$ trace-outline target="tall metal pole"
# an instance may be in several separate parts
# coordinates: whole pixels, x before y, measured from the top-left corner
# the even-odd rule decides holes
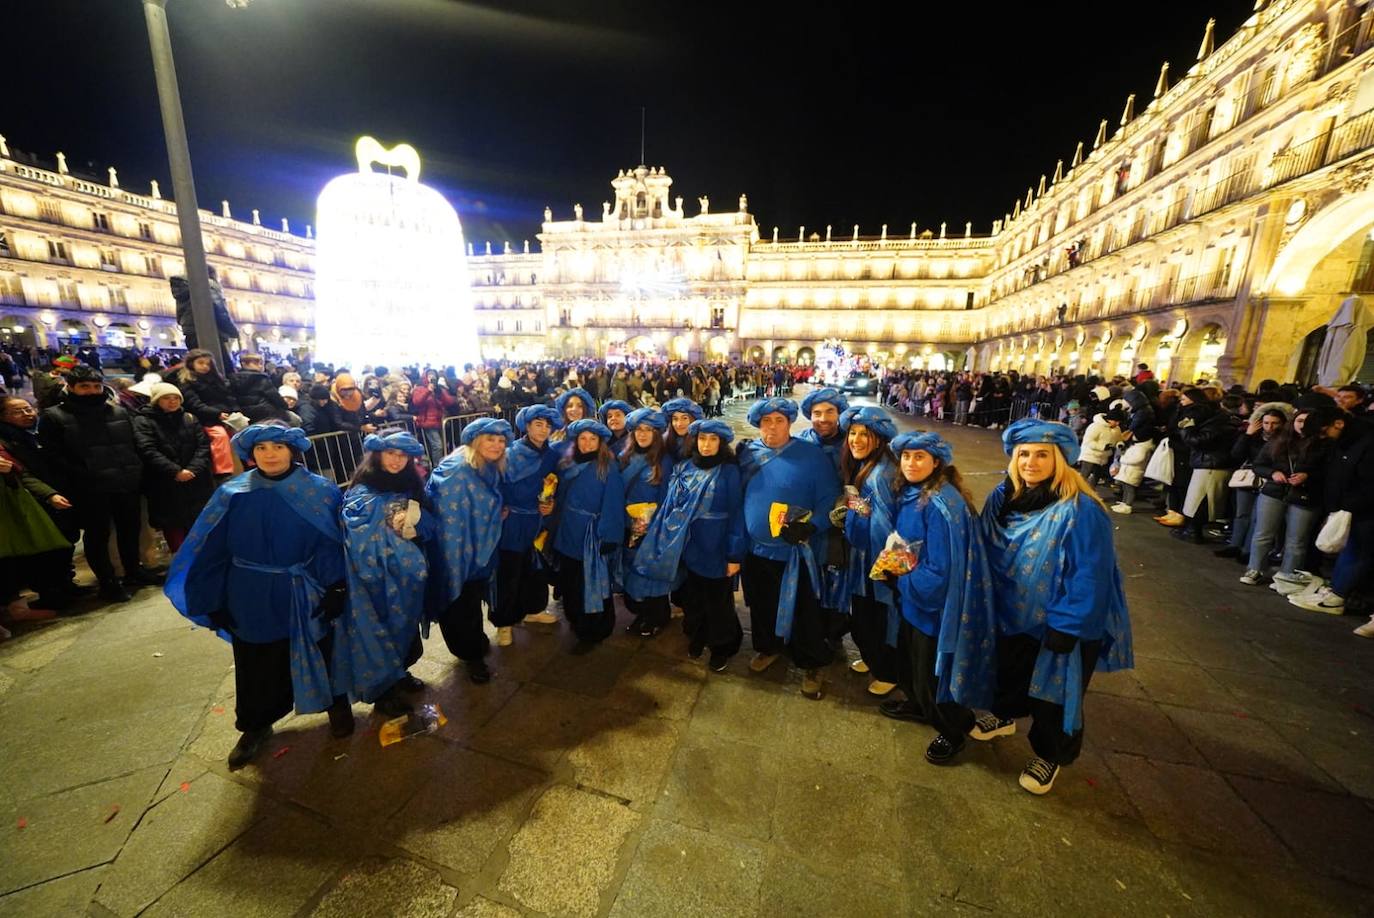
[[[154,66],[169,163],[185,261],[185,268],[191,299],[194,329],[198,345],[216,355],[217,363],[222,350],[209,284],[207,265],[189,152],[166,14],[166,0],[142,0]]]

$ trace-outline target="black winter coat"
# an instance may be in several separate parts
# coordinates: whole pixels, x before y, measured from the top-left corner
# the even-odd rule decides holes
[[[277,387],[266,373],[255,371],[240,371],[233,374],[229,379],[230,388],[241,412],[247,416],[250,422],[255,423],[270,419],[287,420],[287,406]]]
[[[1230,453],[1237,437],[1241,432],[1240,419],[1217,407],[1190,406],[1185,412],[1185,416],[1191,416],[1195,423],[1190,426],[1179,425],[1180,435],[1188,447],[1190,466],[1195,469],[1231,469],[1237,467]]]
[[[323,406],[316,405],[313,401],[305,400],[298,403],[297,411],[301,419],[302,429],[309,435],[315,435],[335,432],[338,428],[334,424],[333,414],[330,407],[333,403],[328,403]]]
[[[40,418],[38,437],[50,469],[57,481],[52,483],[75,504],[79,504],[80,495],[131,494],[138,492],[142,474],[142,464],[135,445],[132,417],[126,410],[102,400],[92,406],[69,394],[60,405],[44,410]]]
[[[1265,481],[1260,492],[1267,497],[1304,507],[1320,508],[1323,504],[1327,461],[1331,448],[1331,441],[1321,439],[1311,442],[1290,439],[1285,446],[1276,438],[1264,446],[1254,464],[1256,475]],[[1282,471],[1286,477],[1296,473],[1306,473],[1309,477],[1300,485],[1291,485],[1273,480],[1274,471]]]
[[[179,384],[183,394],[184,409],[189,412],[204,426],[222,424],[221,414],[231,414],[241,410],[238,401],[226,380],[218,376],[208,374],[203,376],[195,376]]]
[[[1352,429],[1350,433],[1335,442],[1328,459],[1325,486],[1326,506],[1328,510],[1345,510],[1362,519],[1374,515],[1374,434],[1360,427]]]
[[[209,438],[201,424],[186,411],[166,412],[148,405],[134,417],[135,443],[144,463],[143,492],[148,499],[149,521],[154,528],[189,528],[205,505],[216,487],[211,470],[211,458]],[[177,482],[175,476],[183,469],[193,472],[196,477],[186,482]]]

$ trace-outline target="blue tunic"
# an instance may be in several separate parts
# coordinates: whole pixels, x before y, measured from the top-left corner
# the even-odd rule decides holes
[[[909,542],[920,542],[917,567],[898,579],[902,615],[917,631],[936,639],[937,702],[953,701],[973,708],[991,705],[996,673],[996,620],[989,573],[978,521],[957,489],[947,482],[924,500],[920,487],[908,485],[900,496],[895,530]]]
[[[681,560],[691,572],[701,577],[717,579],[725,577],[727,563],[742,563],[750,546],[744,522],[743,491],[741,474],[737,465],[725,464],[720,466],[719,480],[712,500],[693,521]],[[683,465],[684,470],[694,467],[689,463]]]
[[[556,469],[560,454],[559,450],[547,444],[541,449],[537,449],[524,437],[510,445],[507,450],[506,469],[501,481],[500,489],[504,506],[509,512],[502,524],[499,550],[524,553],[529,550],[544,525],[545,518],[539,515],[538,505],[544,478]]]
[[[673,458],[665,452],[659,463],[659,484],[653,484],[650,480],[651,468],[645,456],[635,452],[621,471],[625,492],[625,506],[637,503],[653,503],[662,506],[674,468]],[[624,592],[624,574],[632,568],[637,547],[627,546],[614,558],[609,571],[614,592]],[[631,524],[627,515],[625,522],[627,530]]]
[[[405,674],[406,657],[416,636],[424,611],[427,565],[423,549],[398,533],[392,518],[404,513],[409,499],[405,494],[375,491],[361,484],[345,493],[341,515],[346,535],[349,598],[348,611],[340,631],[336,660],[347,667],[348,691],[352,698],[372,703]],[[436,530],[434,518],[423,510],[415,531],[422,541],[432,537]]]
[[[225,638],[232,636],[254,644],[289,639],[295,710],[308,714],[328,709],[336,692],[318,643],[337,630],[337,622],[324,622],[315,614],[326,587],[345,579],[343,536],[338,517],[340,491],[332,482],[298,467],[276,481],[256,471],[244,472],[220,486],[196,521],[172,563],[164,590],[175,609],[199,626],[212,627],[211,616],[226,610],[233,621]]]
[[[839,433],[827,439],[822,439],[813,428],[808,428],[795,436],[800,439],[817,446],[823,451],[832,464],[837,476],[840,469],[842,449],[847,436],[843,433]]]
[[[995,594],[999,634],[1026,634],[1042,640],[1047,626],[1086,641],[1103,641],[1096,668],[1107,672],[1133,667],[1130,621],[1113,543],[1111,521],[1101,506],[1085,494],[1071,501],[1059,500],[1038,511],[1009,514],[1005,526],[999,519],[999,511],[1011,493],[1006,480],[990,493],[981,514]],[[1064,732],[1071,733],[1081,725],[1082,674],[1080,653],[1057,654],[1042,646],[1029,690],[1031,696],[1064,706]]]
[[[469,447],[462,447],[449,455],[432,471],[425,488],[437,515],[437,537],[431,544],[429,553],[430,573],[427,603],[430,619],[434,618],[461,595],[465,582],[487,578],[495,566],[496,551],[502,530],[502,499],[500,489],[500,474],[495,464],[487,464],[479,471],[469,462]]]
[[[603,481],[597,473],[598,461],[593,461],[560,463],[558,491],[556,495],[558,520],[553,533],[552,547],[555,552],[582,562],[584,586],[584,611],[589,614],[601,613],[603,601],[612,594],[606,558],[600,552],[601,543],[622,544],[625,524],[624,484],[617,463],[610,462]]]
[[[890,638],[895,647],[896,603],[894,592],[886,581],[873,581],[868,575],[873,563],[884,548],[894,526],[896,514],[896,497],[893,490],[894,465],[888,455],[883,455],[859,488],[860,496],[868,502],[870,510],[868,517],[853,511],[846,512],[844,528],[845,538],[850,547],[847,567],[840,573],[837,608],[847,614],[852,597],[871,596],[889,609]]]
[[[761,439],[743,443],[739,456],[744,485],[745,522],[750,540],[750,552],[761,557],[787,562],[780,591],[776,634],[790,640],[796,592],[803,563],[807,567],[813,590],[819,595],[821,584],[815,559],[817,549],[824,544],[829,526],[828,514],[840,491],[838,475],[821,447],[800,438],[792,438],[776,450],[765,445]],[[817,528],[809,542],[794,546],[772,535],[769,517],[771,505],[776,502],[811,509],[811,523]]]
[[[747,551],[748,542],[743,523],[740,474],[736,465],[703,468],[687,460],[676,466],[663,502],[651,521],[627,574],[627,594],[636,599],[666,595],[685,577],[684,566],[704,577],[723,578],[727,562],[739,563]]]

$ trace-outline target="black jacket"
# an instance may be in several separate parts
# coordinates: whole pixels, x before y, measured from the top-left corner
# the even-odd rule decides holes
[[[1190,406],[1185,409],[1178,425],[1180,436],[1188,448],[1190,466],[1195,469],[1230,469],[1236,466],[1231,456],[1231,449],[1240,431],[1240,420],[1221,408],[1210,404]],[[1186,420],[1192,420],[1193,424],[1187,425]]]
[[[185,410],[189,412],[203,425],[215,425],[221,423],[221,414],[230,414],[241,410],[238,401],[226,380],[216,375],[207,374],[202,376],[194,376],[179,384],[183,394]]]
[[[176,304],[176,318],[183,331],[187,348],[207,347],[213,352],[215,347],[198,342],[194,324],[189,285],[183,276],[173,276],[169,282],[170,288]],[[239,337],[239,332],[227,310],[221,286],[214,280],[210,280],[210,289],[215,319],[219,334],[223,340],[232,341]]]
[[[1265,480],[1260,493],[1271,498],[1304,507],[1322,508],[1325,492],[1325,475],[1332,442],[1323,438],[1310,442],[1291,440],[1283,447],[1277,437],[1261,450],[1254,464],[1256,475]],[[1274,471],[1282,471],[1286,477],[1296,473],[1307,473],[1308,477],[1300,486],[1273,481]]]
[[[330,402],[322,407],[307,399],[299,402],[296,409],[301,419],[302,429],[309,435],[315,435],[336,432],[336,428]]]
[[[1347,510],[1360,519],[1374,515],[1374,435],[1361,426],[1352,430],[1334,443],[1328,456],[1324,485],[1327,510]]]
[[[76,504],[82,494],[129,494],[138,492],[142,474],[142,464],[135,445],[132,417],[126,410],[102,400],[94,405],[86,403],[69,394],[60,405],[44,410],[40,418],[38,438],[59,490]]]
[[[165,412],[151,405],[142,409],[133,419],[136,448],[144,464],[143,493],[147,496],[150,522],[155,528],[189,528],[216,488],[212,473],[209,438],[201,424],[187,411]],[[196,477],[186,482],[177,482],[175,476],[183,469],[193,472]]]
[[[229,385],[240,411],[248,417],[249,421],[255,423],[270,419],[287,420],[287,407],[276,386],[268,375],[262,372],[240,370],[229,377]]]

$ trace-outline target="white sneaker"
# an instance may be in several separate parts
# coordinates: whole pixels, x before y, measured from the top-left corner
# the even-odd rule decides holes
[[[1292,584],[1307,585],[1312,579],[1312,575],[1306,572],[1300,571],[1295,571],[1291,573],[1286,573],[1281,571],[1274,574],[1274,580]]]
[[[1374,638],[1374,615],[1371,616],[1369,621],[1353,630],[1353,633],[1360,637],[1369,638]]]
[[[554,624],[558,622],[558,617],[551,612],[547,611],[524,616],[524,623],[546,624]]]
[[[1117,502],[1110,507],[1111,511],[1120,514],[1130,514],[1134,511],[1131,505],[1121,502]]]
[[[510,625],[497,628],[497,638],[496,642],[498,646],[511,646],[513,643],[513,629]]]
[[[1291,579],[1281,580],[1276,578],[1270,586],[1274,591],[1287,597],[1291,597],[1295,595],[1304,595],[1314,593],[1326,583],[1322,578],[1308,575],[1308,579],[1298,582]],[[1294,575],[1285,575],[1291,578]],[[1296,572],[1300,574],[1306,572]]]
[[[1338,615],[1344,614],[1345,603],[1343,598],[1337,594],[1329,587],[1325,586],[1314,592],[1296,594],[1289,597],[1289,603],[1309,611]]]
[[[1261,572],[1257,570],[1247,570],[1238,580],[1241,582],[1248,585],[1257,585],[1261,580],[1263,576]]]

